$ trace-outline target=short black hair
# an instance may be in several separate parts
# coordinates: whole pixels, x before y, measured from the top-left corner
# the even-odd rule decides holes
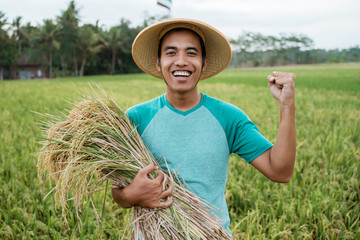
[[[163,35],[159,41],[158,50],[158,58],[160,63],[161,49],[161,47],[165,36],[169,33],[174,32],[185,31],[189,31],[195,34],[199,39],[201,47],[202,57],[202,66],[204,66],[206,57],[206,51],[204,42],[201,36],[196,32],[190,29],[186,28],[175,28],[170,30]]]

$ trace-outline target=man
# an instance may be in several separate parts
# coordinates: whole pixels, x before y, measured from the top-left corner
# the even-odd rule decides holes
[[[220,209],[220,213],[214,213],[224,220],[223,227],[228,230],[230,221],[224,194],[227,179],[229,154],[236,153],[247,161],[272,181],[281,182],[288,182],[291,178],[294,166],[296,146],[294,88],[295,74],[275,72],[268,77],[268,85],[272,94],[279,103],[280,109],[280,122],[277,139],[274,145],[261,135],[256,127],[240,109],[232,105],[198,92],[197,85],[199,80],[203,80],[215,75],[225,69],[231,58],[231,50],[229,42],[224,35],[214,28],[200,21],[184,19],[170,19],[152,25],[143,30],[133,42],[133,57],[138,66],[144,71],[155,77],[163,79],[167,85],[166,94],[152,100],[129,109],[128,114],[131,120],[138,130],[144,142],[156,158],[165,157],[171,171],[177,171],[178,175],[185,181],[191,191]],[[153,181],[146,177],[149,172],[156,170],[156,166],[150,165],[140,171],[129,186],[123,189],[113,189],[112,193],[116,202],[123,207],[131,207],[137,205],[144,207],[169,207],[172,203],[171,195],[172,191],[171,185],[167,190],[163,191],[164,176],[160,175]]]

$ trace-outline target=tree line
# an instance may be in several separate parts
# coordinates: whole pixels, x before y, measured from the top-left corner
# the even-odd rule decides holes
[[[131,58],[131,49],[132,43],[138,33],[149,24],[167,17],[167,16],[156,17],[152,16],[146,17],[141,25],[135,27],[131,27],[131,22],[125,19],[121,19],[119,24],[108,29],[100,25],[98,20],[95,24],[84,24],[80,26],[80,20],[79,11],[76,5],[75,1],[71,1],[67,9],[62,11],[61,14],[54,19],[44,19],[41,25],[34,26],[29,23],[23,24],[22,17],[17,17],[11,22],[8,21],[4,13],[0,11],[0,76],[2,80],[5,74],[9,74],[9,69],[16,66],[20,57],[27,56],[27,61],[39,63],[47,69],[49,78],[57,77],[78,76],[100,74],[115,74],[141,72]]]
[[[314,43],[312,39],[302,34],[289,34],[283,33],[278,36],[267,35],[263,35],[260,33],[244,32],[236,39],[231,39],[230,42],[233,48],[233,57],[230,66],[236,67],[271,66],[279,65],[300,64],[329,63],[352,62],[356,62],[360,61],[360,50],[359,46],[341,50],[337,49],[329,50],[313,48]]]
[[[103,74],[116,74],[141,72],[133,61],[131,55],[131,48],[133,40],[140,31],[153,22],[169,17],[165,16],[157,17],[149,16],[144,19],[142,24],[132,27],[130,21],[122,18],[119,24],[107,29],[100,25],[98,20],[95,24],[84,24],[80,26],[80,16],[75,1],[71,1],[67,9],[62,11],[55,19],[44,19],[41,25],[34,26],[29,23],[23,24],[22,17],[17,17],[10,23],[5,14],[0,11],[0,79],[9,78],[9,70],[17,66],[18,59],[27,55],[27,61],[39,63],[47,69],[49,78],[58,77]],[[308,36],[292,34],[280,34],[280,36],[266,36],[259,33],[244,32],[236,39],[230,39],[233,49],[233,56],[230,66],[234,67],[249,66],[268,66],[290,64],[360,61],[360,51],[359,46],[343,50],[331,50],[313,49],[313,42]]]

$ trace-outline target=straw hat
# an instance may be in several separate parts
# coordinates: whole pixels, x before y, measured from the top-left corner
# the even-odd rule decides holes
[[[200,79],[201,80],[209,78],[217,74],[226,68],[231,59],[232,53],[229,41],[227,39],[222,33],[213,27],[207,24],[197,20],[187,19],[167,19],[148,26],[139,33],[135,39],[132,46],[132,55],[135,62],[141,70],[157,78],[162,79],[162,75],[156,68],[156,59],[158,55],[158,48],[159,40],[169,31],[176,28],[186,28],[195,31],[203,39],[206,51],[207,62],[207,66],[206,70],[202,72]]]

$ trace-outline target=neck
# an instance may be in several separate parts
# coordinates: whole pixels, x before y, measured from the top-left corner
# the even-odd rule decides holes
[[[199,93],[196,88],[194,92],[179,93],[173,92],[168,89],[166,93],[166,97],[168,102],[176,109],[177,109],[181,111],[185,111],[189,110],[193,108],[199,104],[201,100],[201,93]]]

